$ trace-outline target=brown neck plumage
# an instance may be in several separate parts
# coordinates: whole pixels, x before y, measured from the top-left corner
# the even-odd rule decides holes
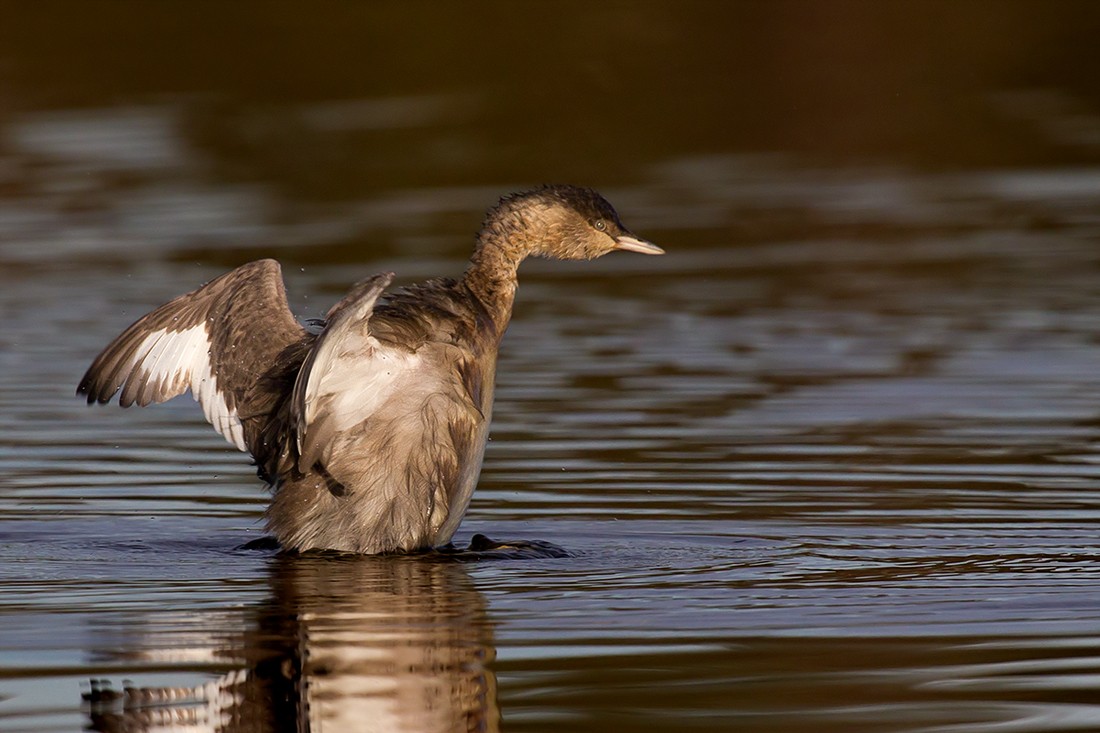
[[[529,255],[539,251],[549,233],[546,223],[529,209],[526,215],[521,215],[514,200],[506,199],[489,213],[477,237],[477,244],[463,277],[463,282],[488,313],[494,324],[498,339],[502,336],[510,321],[515,292],[518,284],[517,273],[520,263]]]

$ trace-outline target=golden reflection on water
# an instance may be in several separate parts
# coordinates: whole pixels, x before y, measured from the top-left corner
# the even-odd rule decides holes
[[[246,629],[204,652],[214,658],[248,662],[195,688],[98,688],[86,706],[90,730],[126,731],[193,726],[219,731],[350,730],[434,733],[499,730],[492,627],[487,618],[485,601],[459,563],[416,558],[362,558],[326,556],[276,557],[271,563],[269,598],[249,611]],[[148,665],[204,655],[192,635],[174,641],[169,631],[156,640],[156,647],[170,652],[152,651],[127,660]],[[118,660],[119,652],[103,651],[106,657]]]

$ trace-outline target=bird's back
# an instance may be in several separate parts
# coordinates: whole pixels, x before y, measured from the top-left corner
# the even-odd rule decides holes
[[[490,420],[496,357],[496,340],[480,328],[478,306],[455,281],[439,280],[395,291],[371,309],[364,328],[359,321],[326,326],[298,378],[308,380],[308,424],[299,439],[297,465],[283,459],[276,473],[276,496],[268,513],[269,526],[284,542],[300,548],[323,547],[359,552],[414,548],[445,543],[457,528],[479,475]],[[326,376],[316,381],[305,373],[319,353]],[[286,422],[279,426],[288,445],[293,426]]]

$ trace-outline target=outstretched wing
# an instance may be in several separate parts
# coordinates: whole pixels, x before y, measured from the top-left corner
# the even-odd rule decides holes
[[[279,264],[271,259],[250,262],[160,307],[138,320],[107,346],[93,362],[77,388],[78,395],[86,395],[88,402],[108,403],[121,390],[119,404],[124,407],[162,402],[190,390],[214,428],[239,450],[248,451],[248,437],[241,420],[250,416],[242,403],[259,378],[272,367],[283,350],[306,335],[289,310]]]
[[[343,415],[369,413],[371,394],[386,393],[384,386],[370,379],[371,363],[385,361],[394,348],[382,344],[370,334],[368,324],[376,302],[383,291],[392,281],[395,273],[389,272],[376,275],[357,283],[346,297],[330,309],[326,317],[326,325],[298,373],[291,401],[292,421],[296,433],[300,472],[307,472],[320,461],[322,451],[330,444],[334,434],[347,427],[342,420]]]

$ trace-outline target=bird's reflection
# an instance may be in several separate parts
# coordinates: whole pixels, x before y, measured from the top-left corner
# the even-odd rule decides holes
[[[495,731],[499,729],[495,678],[489,666],[495,653],[484,600],[461,563],[426,557],[303,556],[274,557],[270,581],[271,599],[223,653],[245,661],[243,667],[199,688],[158,688],[126,686],[122,691],[96,680],[86,696],[90,730],[101,731],[172,730],[182,728],[218,731]]]

